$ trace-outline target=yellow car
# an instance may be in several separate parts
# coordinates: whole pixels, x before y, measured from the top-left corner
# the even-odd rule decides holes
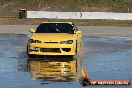
[[[72,22],[45,22],[47,23],[42,23],[38,26],[36,30],[35,29],[31,29],[28,31],[32,33],[27,46],[27,54],[29,57],[33,57],[35,55],[68,55],[73,56],[75,55],[80,51],[82,38],[82,34]]]

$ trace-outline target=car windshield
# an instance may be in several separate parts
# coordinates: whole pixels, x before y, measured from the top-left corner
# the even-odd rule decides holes
[[[70,24],[66,23],[44,23],[40,24],[37,28],[36,33],[74,33],[74,26]]]

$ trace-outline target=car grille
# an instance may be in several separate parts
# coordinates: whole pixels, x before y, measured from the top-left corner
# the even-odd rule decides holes
[[[67,52],[71,51],[71,48],[62,48],[63,51]]]
[[[61,53],[60,48],[41,48],[40,51],[43,52],[56,52]]]
[[[43,42],[46,43],[59,43],[57,42]]]

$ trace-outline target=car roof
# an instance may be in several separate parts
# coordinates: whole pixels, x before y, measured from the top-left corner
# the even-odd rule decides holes
[[[44,23],[64,23],[73,24],[73,22],[41,22],[41,24]]]

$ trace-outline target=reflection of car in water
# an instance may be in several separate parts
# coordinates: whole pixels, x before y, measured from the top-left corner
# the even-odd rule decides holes
[[[71,81],[76,79],[77,77],[77,73],[78,69],[76,68],[82,67],[77,65],[80,65],[80,59],[76,59],[70,58],[71,59],[66,58],[68,59],[64,58],[60,58],[57,60],[55,60],[55,58],[50,59],[52,58],[48,59],[28,59],[28,67],[30,74],[31,72],[32,78],[38,79],[42,79],[48,81]]]
[[[47,23],[42,23],[38,26],[36,30],[35,29],[31,29],[29,30],[32,34],[28,44],[27,47],[27,54],[30,58],[31,57],[35,55],[71,55],[71,56],[75,55],[80,51],[82,36],[81,31],[79,31],[75,25],[70,22],[49,22]]]

